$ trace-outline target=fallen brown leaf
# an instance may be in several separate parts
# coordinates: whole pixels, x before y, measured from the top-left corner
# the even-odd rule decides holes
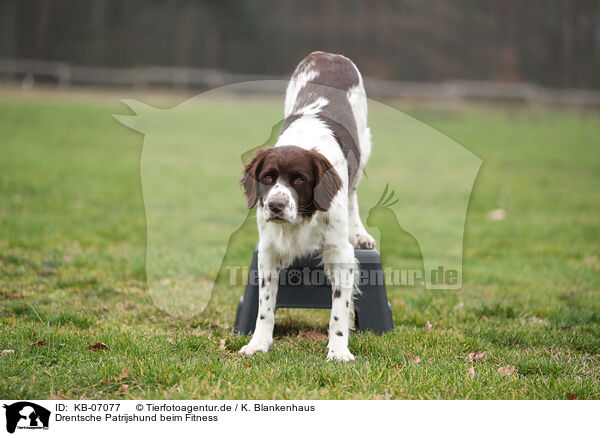
[[[475,376],[475,371],[473,366],[470,366],[468,369],[468,373],[470,377],[470,378],[474,378]]]
[[[166,341],[172,344],[176,343],[175,342],[174,338],[170,337],[168,337],[167,336]]]
[[[566,396],[568,400],[579,400],[580,398],[576,395],[572,393],[567,393]]]
[[[425,332],[428,333],[432,330],[432,323],[431,325],[430,321],[426,321],[425,326]]]
[[[120,386],[117,392],[119,394],[124,394],[126,393],[128,389],[128,385],[126,384],[124,384]]]
[[[46,341],[44,340],[39,340],[41,341],[34,342],[29,344],[29,346],[42,346],[46,345]]]
[[[463,358],[468,362],[479,361],[488,359],[487,358],[487,352],[478,350],[475,350],[470,353],[466,356]]]
[[[516,372],[516,368],[514,366],[510,365],[505,365],[507,366],[501,367],[498,370],[499,375],[507,376],[511,375]]]
[[[6,349],[8,350],[2,350],[1,354],[2,356],[6,356],[13,355],[14,354],[14,350],[10,350]]]
[[[220,350],[227,350],[226,341],[226,339],[221,339],[220,342],[220,344],[218,348]]]
[[[88,344],[87,349],[94,351],[103,350],[109,350],[110,348],[105,344],[101,342],[99,342],[93,345],[89,345]]]
[[[413,355],[413,354],[409,352],[408,355],[411,360],[416,363],[418,363],[422,360],[421,359],[419,356]]]

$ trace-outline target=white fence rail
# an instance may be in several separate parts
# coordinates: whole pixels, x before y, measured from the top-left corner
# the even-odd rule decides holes
[[[160,87],[197,88],[211,89],[227,84],[269,79],[286,80],[289,76],[262,76],[231,73],[212,69],[154,66],[145,66],[129,68],[118,68],[74,65],[62,62],[0,58],[0,78],[10,81],[20,81],[31,84],[36,78],[55,83],[60,87],[68,87],[76,85],[97,86],[118,86],[138,88]],[[371,78],[365,78],[365,83],[369,97],[383,99],[398,98],[403,99],[450,100],[448,101],[470,100],[520,101],[530,104],[551,104],[600,107],[600,91],[596,90],[547,88],[532,84],[457,80],[438,82],[418,82],[390,81]],[[235,87],[239,90],[262,93],[279,92],[282,87],[273,85],[273,90],[263,84],[258,89],[250,84],[246,87]]]

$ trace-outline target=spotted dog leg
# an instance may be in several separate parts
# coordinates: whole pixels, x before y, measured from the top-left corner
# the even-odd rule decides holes
[[[240,354],[249,356],[257,352],[267,352],[272,344],[273,340],[273,333],[275,318],[275,309],[279,278],[280,264],[267,254],[262,254],[269,251],[259,249],[258,258],[259,294],[258,314],[254,332],[252,338],[248,344],[241,348]]]
[[[360,249],[374,249],[376,244],[375,240],[366,230],[360,218],[356,186],[350,191],[348,204],[349,220],[349,226],[350,240],[355,248]],[[360,179],[360,175],[357,175],[356,179]]]
[[[327,360],[346,361],[355,360],[348,347],[350,328],[352,304],[352,297],[354,286],[354,275],[357,267],[354,257],[354,251],[352,245],[347,242],[340,246],[327,247],[323,255],[325,270],[332,284],[332,308],[329,326],[329,338]]]

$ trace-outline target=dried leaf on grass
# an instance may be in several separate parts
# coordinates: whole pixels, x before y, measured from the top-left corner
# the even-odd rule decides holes
[[[227,350],[226,341],[226,339],[221,339],[220,342],[220,346],[219,344],[218,350]]]
[[[572,393],[567,393],[566,396],[568,400],[578,400],[581,398],[576,395]]]
[[[416,363],[418,363],[422,360],[421,359],[419,356],[413,355],[413,354],[409,352],[408,355],[411,360]]]
[[[516,368],[514,366],[510,365],[505,365],[507,366],[501,367],[498,370],[499,375],[507,376],[511,375],[516,372]]]
[[[487,359],[487,352],[479,350],[475,350],[470,353],[466,356],[464,358],[467,362],[482,361]]]
[[[46,341],[44,340],[39,340],[41,341],[34,342],[29,344],[29,346],[42,346],[46,345]]]
[[[110,349],[106,344],[101,342],[97,342],[96,344],[87,346],[87,349],[94,351],[103,350],[108,350]]]
[[[475,376],[475,371],[473,366],[470,366],[468,369],[468,373],[470,377],[470,378],[474,378]]]
[[[431,325],[430,321],[426,321],[425,326],[425,332],[428,333],[432,330],[432,323]]]
[[[1,354],[2,356],[6,356],[13,355],[14,354],[14,350],[5,349],[7,350],[2,350]]]
[[[117,392],[119,394],[125,394],[127,391],[129,386],[126,384],[124,384],[120,386]]]

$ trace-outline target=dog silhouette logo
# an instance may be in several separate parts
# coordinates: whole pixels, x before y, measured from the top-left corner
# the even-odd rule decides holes
[[[2,405],[6,410],[6,428],[9,433],[14,433],[17,428],[22,429],[48,429],[50,416],[51,412],[43,407],[31,402],[21,401],[23,402],[17,402],[10,405]]]

